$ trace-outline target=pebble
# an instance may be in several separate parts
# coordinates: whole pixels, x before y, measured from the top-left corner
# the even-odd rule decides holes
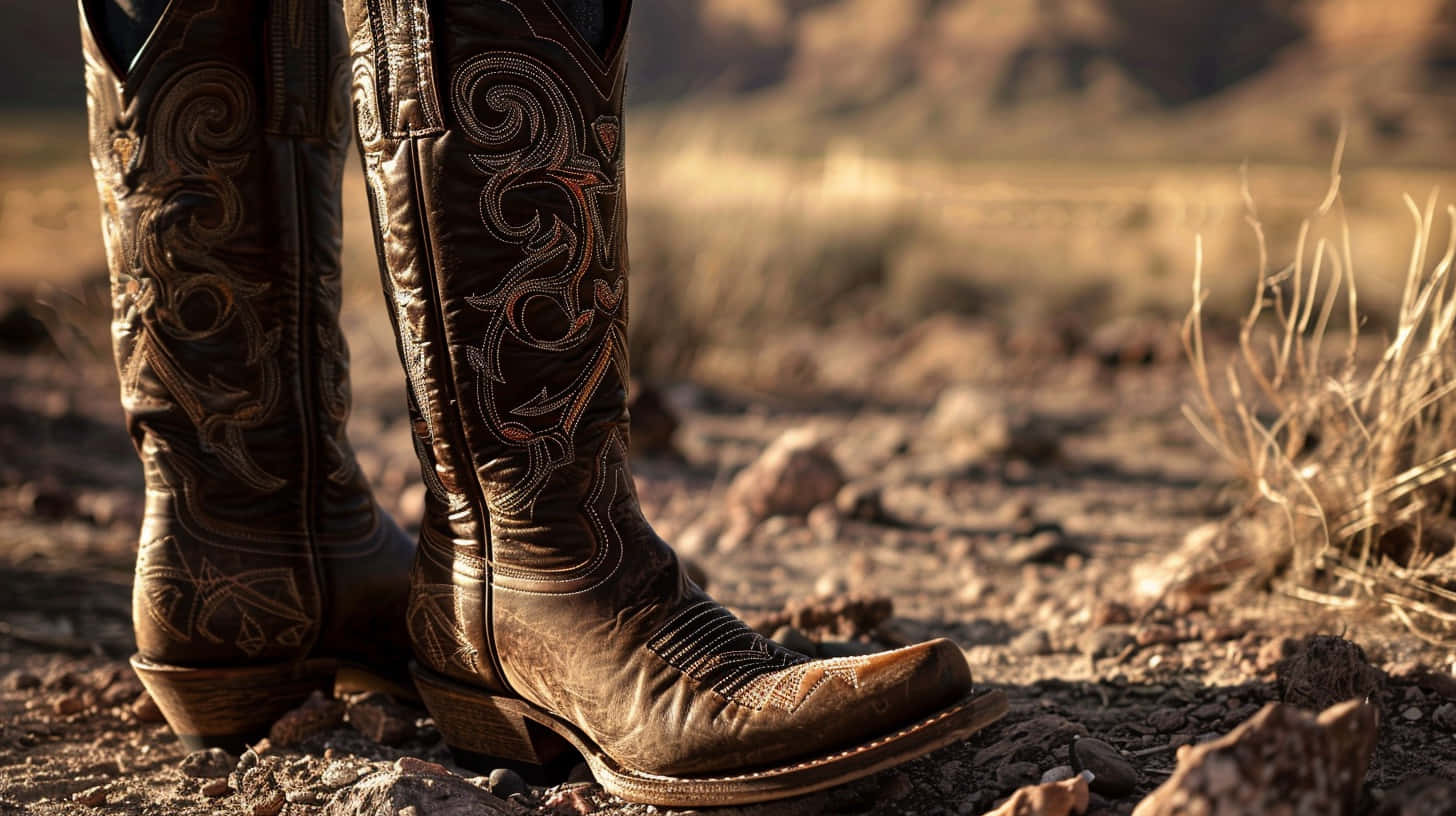
[[[1150,624],[1137,631],[1136,640],[1139,646],[1147,646],[1174,643],[1180,639],[1175,627],[1164,624]]]
[[[454,776],[452,772],[442,765],[412,756],[402,756],[395,763],[395,768],[402,773],[409,773],[448,777]]]
[[[226,751],[220,748],[210,748],[189,753],[180,763],[180,770],[184,775],[200,779],[212,779],[227,778],[238,762]]]
[[[1105,742],[1092,738],[1077,739],[1072,743],[1070,752],[1073,768],[1078,771],[1090,771],[1095,775],[1090,784],[1092,790],[1100,794],[1114,798],[1125,796],[1135,790],[1139,779],[1137,771],[1117,749]]]
[[[493,795],[505,799],[514,794],[526,793],[528,789],[525,781],[516,771],[505,768],[496,768],[489,774],[488,788]]]
[[[1131,609],[1125,604],[1119,602],[1102,600],[1096,603],[1091,612],[1090,625],[1094,628],[1101,628],[1105,626],[1131,624],[1134,618]]]
[[[817,656],[818,650],[815,643],[796,627],[785,625],[775,630],[771,638],[775,642],[787,649],[811,657]]]
[[[216,798],[221,797],[229,793],[231,789],[227,779],[213,779],[203,784],[200,790],[201,794],[210,798]]]
[[[336,788],[348,785],[358,780],[363,774],[361,769],[346,762],[335,760],[325,767],[320,776],[320,782],[327,787]]]
[[[1404,719],[1411,722],[1419,721],[1423,716],[1422,712],[1418,707],[1412,706],[1405,709],[1402,713],[1403,720]]]
[[[105,804],[107,800],[108,792],[105,786],[97,785],[71,795],[71,801],[88,806],[99,806]]]
[[[1043,784],[1054,783],[1069,779],[1076,775],[1076,771],[1069,765],[1059,765],[1051,768],[1042,774],[1040,781]]]
[[[285,795],[286,801],[291,804],[296,804],[310,806],[316,806],[322,804],[324,800],[322,796],[316,791],[309,789],[298,789],[288,791]]]
[[[52,709],[57,715],[66,716],[78,713],[84,710],[87,706],[84,696],[76,691],[55,699],[52,703]]]
[[[1013,639],[1009,645],[1010,650],[1014,653],[1022,656],[1031,657],[1046,655],[1052,653],[1052,646],[1049,634],[1040,628],[1033,628],[1025,631]]]
[[[1440,706],[1433,712],[1432,719],[1433,723],[1438,726],[1449,731],[1456,731],[1456,703],[1445,703]]]

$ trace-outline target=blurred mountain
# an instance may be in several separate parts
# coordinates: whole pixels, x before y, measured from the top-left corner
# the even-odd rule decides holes
[[[1446,162],[1456,155],[1456,0],[805,0],[637,0],[633,39],[633,101],[640,110],[692,111],[725,137],[809,149],[843,138],[892,150],[968,156],[1006,153],[1143,157],[1244,155],[1301,159],[1330,145],[1343,119],[1349,122],[1353,149],[1397,160]],[[0,30],[0,65],[13,80],[0,87],[0,108],[66,107],[79,104],[80,84],[73,5],[32,0],[0,0],[11,24]]]

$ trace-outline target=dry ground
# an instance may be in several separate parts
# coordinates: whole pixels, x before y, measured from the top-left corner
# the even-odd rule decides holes
[[[634,149],[635,339],[643,364],[681,420],[676,456],[638,455],[637,476],[650,519],[709,573],[712,592],[752,621],[765,621],[788,603],[830,604],[861,596],[893,598],[891,619],[809,635],[878,645],[942,634],[963,646],[980,682],[1006,690],[1013,704],[1007,720],[969,742],[853,786],[752,812],[982,813],[1018,787],[1066,764],[1072,736],[1098,736],[1125,753],[1137,772],[1132,792],[1095,799],[1092,813],[1126,813],[1172,771],[1176,747],[1226,732],[1282,693],[1275,666],[1302,635],[1334,632],[1360,644],[1384,681],[1373,695],[1385,717],[1361,812],[1372,812],[1384,793],[1420,776],[1456,777],[1456,652],[1423,642],[1385,620],[1347,618],[1265,593],[1162,594],[1185,553],[1204,554],[1239,489],[1177,411],[1191,386],[1168,321],[1187,304],[1193,230],[1206,233],[1215,317],[1243,310],[1254,271],[1243,239],[1237,168],[1040,163],[939,165],[881,161],[848,146],[820,159],[781,159],[725,150],[649,121]],[[128,673],[130,565],[139,513],[140,473],[123,430],[106,345],[106,297],[92,194],[74,123],[9,129],[0,228],[0,318],[16,303],[46,326],[53,346],[22,352],[25,323],[6,323],[0,359],[0,796],[0,812],[78,813],[76,797],[105,800],[97,812],[136,814],[266,813],[281,790],[287,814],[360,812],[365,795],[395,783],[394,814],[432,772],[422,765],[381,777],[403,755],[450,761],[424,711],[406,712],[403,742],[381,746],[345,723],[262,757],[268,784],[234,784],[221,799],[202,795],[204,781],[182,773],[183,751],[162,725],[140,721],[133,707],[139,689]],[[393,345],[375,286],[356,180],[349,181],[348,324],[357,371],[351,436],[383,504],[408,525],[422,502]],[[786,431],[807,426],[824,436],[850,484],[839,505],[743,527],[721,512],[731,478]],[[1378,327],[1379,282],[1397,280],[1411,233],[1398,196],[1451,178],[1435,171],[1351,169],[1345,189]],[[1327,181],[1320,167],[1274,167],[1251,175],[1272,233],[1318,201]],[[516,803],[527,810],[644,813],[587,787],[536,791]],[[928,317],[943,306],[967,317]]]

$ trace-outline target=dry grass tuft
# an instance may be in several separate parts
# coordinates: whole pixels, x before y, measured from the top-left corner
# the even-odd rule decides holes
[[[1255,301],[1242,322],[1235,351],[1218,377],[1205,346],[1203,256],[1199,240],[1194,302],[1182,335],[1199,389],[1197,402],[1184,410],[1205,438],[1237,469],[1250,493],[1234,517],[1266,532],[1256,543],[1263,581],[1294,596],[1353,611],[1385,608],[1425,638],[1444,641],[1456,637],[1456,364],[1456,207],[1448,206],[1439,220],[1437,191],[1422,206],[1405,196],[1415,230],[1393,333],[1374,346],[1361,336],[1362,311],[1356,288],[1351,235],[1341,195],[1340,153],[1337,149],[1329,194],[1300,229],[1292,264],[1271,273],[1265,231],[1252,197],[1246,194],[1246,220],[1257,241],[1261,257]],[[1440,220],[1451,226],[1444,254],[1434,257]]]

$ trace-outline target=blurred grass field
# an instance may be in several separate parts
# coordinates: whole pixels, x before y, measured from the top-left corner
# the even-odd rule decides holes
[[[1214,323],[1235,321],[1245,309],[1256,278],[1258,255],[1246,224],[1240,163],[1010,158],[974,160],[883,153],[845,136],[814,153],[765,146],[749,149],[722,139],[710,115],[649,111],[635,117],[629,132],[629,198],[637,368],[651,375],[686,375],[702,351],[724,347],[749,352],[793,327],[815,329],[848,323],[897,332],[940,313],[970,316],[1003,328],[1074,325],[1086,330],[1129,315],[1176,319],[1190,302],[1194,237],[1203,236],[1210,297],[1204,313]],[[85,153],[84,121],[78,116],[56,113],[8,116],[1,131],[0,288],[50,287],[72,295],[105,277],[95,194]],[[1456,188],[1456,167],[1346,163],[1343,188],[1367,317],[1376,328],[1389,322],[1405,271],[1397,264],[1411,244],[1412,225],[1400,197]],[[1319,203],[1329,182],[1328,156],[1310,156],[1308,163],[1252,163],[1245,172],[1278,263],[1290,254],[1298,223]],[[362,182],[351,161],[345,187],[345,264],[353,323],[382,343],[390,331],[381,307]]]

